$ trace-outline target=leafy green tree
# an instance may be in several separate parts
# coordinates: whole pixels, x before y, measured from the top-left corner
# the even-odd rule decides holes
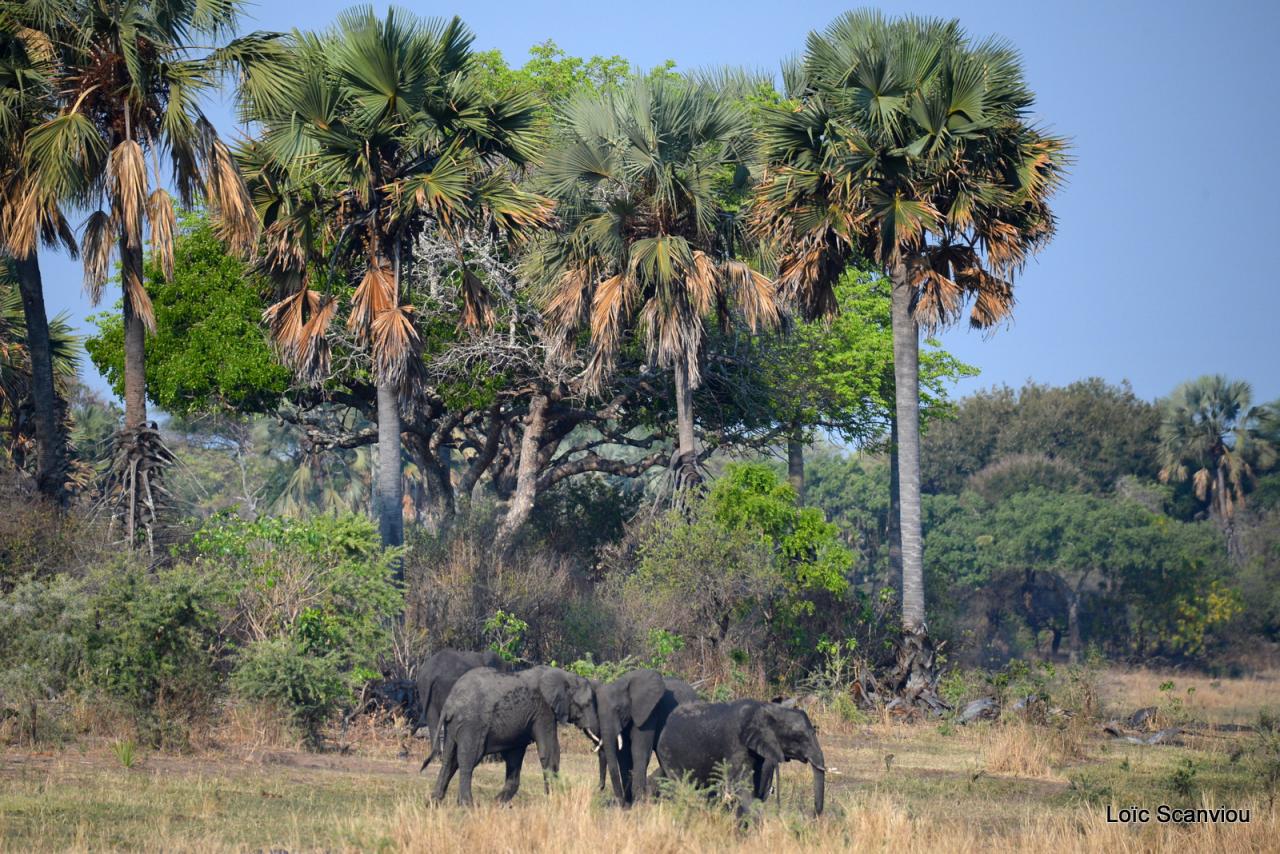
[[[340,15],[334,28],[318,36],[296,32],[286,39],[279,65],[284,86],[248,92],[245,113],[263,129],[242,156],[251,174],[256,208],[266,229],[268,251],[263,263],[288,295],[265,314],[283,355],[307,380],[322,381],[329,368],[329,328],[338,307],[333,295],[310,280],[317,270],[341,261],[341,274],[358,278],[346,327],[370,356],[370,372],[377,388],[378,512],[384,543],[392,547],[403,543],[400,397],[420,379],[422,338],[415,324],[415,308],[403,300],[401,271],[415,237],[428,228],[447,234],[480,224],[508,232],[540,224],[548,212],[543,199],[518,189],[508,167],[524,166],[536,152],[535,110],[529,97],[485,98],[472,77],[472,36],[460,20],[424,21],[394,9],[381,20],[369,8],[357,8]],[[463,268],[463,324],[481,325],[492,319],[482,281]]]
[[[551,39],[531,46],[525,64],[518,69],[510,67],[499,51],[476,52],[473,61],[476,67],[477,85],[490,97],[496,99],[532,94],[543,107],[549,120],[551,110],[580,94],[615,90],[632,75],[631,64],[619,55],[607,57],[596,55],[586,59],[569,55]]]
[[[541,176],[557,204],[564,231],[542,243],[530,257],[530,268],[547,289],[547,319],[567,350],[582,325],[589,325],[592,351],[587,369],[588,384],[598,390],[633,333],[639,335],[650,362],[673,373],[677,416],[677,483],[681,486],[701,482],[694,432],[693,393],[700,383],[700,359],[705,337],[704,319],[714,313],[726,317],[732,305],[752,328],[775,323],[779,314],[771,281],[732,254],[741,237],[736,220],[725,209],[716,187],[717,176],[744,172],[749,127],[738,104],[703,87],[665,81],[636,80],[614,95],[578,97],[565,109],[561,143],[549,155]]]
[[[199,212],[184,216],[174,237],[174,271],[170,277],[155,265],[148,265],[146,286],[153,308],[156,329],[148,345],[148,396],[163,410],[178,417],[217,412],[225,414],[270,411],[288,388],[289,371],[276,362],[260,322],[262,300],[270,285],[263,276],[252,274],[247,264],[228,251],[213,222]],[[124,395],[124,324],[119,314],[100,314],[93,317],[99,332],[86,341],[86,351],[119,397]]]
[[[785,335],[755,338],[750,370],[759,374],[767,407],[773,410],[772,419],[784,426],[788,452],[788,476],[800,502],[805,503],[804,447],[819,430],[861,447],[876,442],[888,432],[893,410],[893,351],[888,280],[850,268],[835,287],[835,298],[841,311],[829,320],[796,320]],[[946,384],[978,372],[934,345],[921,353],[920,370],[922,418],[935,417],[947,408]]]
[[[927,638],[920,532],[918,394],[918,329],[953,321],[968,296],[973,298],[972,325],[989,327],[1006,317],[1012,306],[1011,275],[1052,236],[1054,221],[1046,201],[1062,177],[1066,142],[1037,130],[1026,118],[1033,101],[1015,50],[994,40],[973,44],[955,21],[906,18],[891,21],[866,10],[838,17],[822,34],[811,34],[804,59],[799,109],[776,109],[765,135],[769,174],[757,198],[757,232],[780,245],[779,282],[783,291],[796,296],[811,314],[834,310],[833,286],[851,257],[860,254],[882,268],[892,282],[897,442],[903,562],[903,624],[918,643]]]

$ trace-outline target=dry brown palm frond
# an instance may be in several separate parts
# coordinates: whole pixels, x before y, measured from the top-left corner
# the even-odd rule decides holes
[[[703,330],[703,325],[698,317],[692,314],[687,303],[678,302],[666,304],[650,299],[639,313],[639,324],[646,333],[649,358],[664,368],[670,368],[683,359],[688,363],[690,388],[698,388],[701,380],[698,355],[701,349]]]
[[[591,321],[592,340],[598,344],[606,343],[612,348],[621,334],[623,318],[628,308],[628,277],[624,274],[617,274],[604,280],[596,287],[592,302]]]
[[[975,294],[974,301],[970,314],[970,326],[976,329],[986,329],[1005,321],[1012,313],[1015,302],[1012,285],[1008,281],[980,270],[974,271],[966,271],[961,280]],[[970,277],[979,279],[978,287],[972,287],[967,283]]]
[[[352,297],[352,311],[348,323],[348,328],[364,340],[369,336],[374,319],[382,312],[396,305],[398,296],[395,291],[395,280],[393,272],[389,266],[375,264],[367,269]]]
[[[762,327],[773,328],[778,324],[781,314],[775,284],[768,277],[743,262],[735,260],[728,260],[723,263],[725,283],[733,289],[733,296],[752,332]]]
[[[153,262],[160,266],[166,279],[172,281],[174,274],[174,237],[177,226],[176,217],[172,199],[164,189],[156,189],[150,196],[147,206],[148,219],[150,224]]]
[[[110,216],[105,211],[99,210],[92,213],[86,221],[81,241],[84,269],[84,288],[95,306],[100,301],[102,290],[110,272],[111,255],[115,241],[114,226]]]
[[[461,292],[463,303],[460,325],[469,328],[493,326],[494,318],[492,303],[492,296],[482,279],[471,270],[464,266],[461,272]]]
[[[206,196],[214,213],[218,228],[219,235],[233,251],[246,258],[254,251],[259,233],[259,221],[243,178],[229,149],[220,139],[213,137],[210,141],[206,169]]]
[[[324,375],[328,370],[329,350],[327,331],[338,306],[335,299],[305,287],[264,310],[263,317],[271,332],[273,341],[282,360],[305,378],[314,379]]]
[[[581,323],[586,306],[589,289],[588,268],[584,265],[569,268],[562,272],[551,291],[547,300],[545,312],[551,326],[559,330],[569,330],[575,328]]]
[[[113,218],[122,229],[128,248],[140,248],[142,239],[142,222],[147,201],[147,179],[144,155],[140,145],[135,140],[124,140],[116,146],[109,155],[107,172],[108,190],[111,201]]]
[[[409,305],[398,305],[383,311],[376,316],[372,324],[371,348],[375,372],[380,380],[398,386],[403,384],[419,351],[420,338],[413,322],[414,308]]]
[[[696,314],[704,315],[711,310],[721,292],[721,272],[712,258],[702,251],[693,251],[692,262],[683,272],[685,280],[685,291]]]
[[[944,273],[934,269],[926,268],[918,274],[913,308],[912,312],[917,322],[930,334],[951,322],[960,311],[963,294],[961,287]]]
[[[1193,487],[1196,498],[1202,501],[1206,498],[1213,479],[1211,471],[1207,468],[1202,468],[1193,475]]]

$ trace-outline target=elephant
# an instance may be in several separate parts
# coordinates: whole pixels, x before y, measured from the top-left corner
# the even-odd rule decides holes
[[[696,703],[680,705],[668,718],[657,745],[659,763],[665,776],[677,779],[687,774],[699,785],[711,785],[718,764],[726,763],[739,795],[739,814],[745,813],[753,800],[766,800],[776,772],[782,761],[793,760],[807,762],[813,769],[815,814],[822,815],[825,794],[825,760],[813,725],[804,711],[754,700],[740,700],[727,703]]]
[[[544,776],[544,789],[549,792],[549,777],[559,771],[558,723],[570,723],[582,729],[598,744],[599,724],[594,691],[588,679],[557,668],[542,665],[515,673],[502,673],[486,668],[475,669],[460,677],[446,701],[440,718],[442,765],[432,799],[442,801],[455,772],[459,775],[459,804],[472,804],[471,783],[474,769],[486,755],[500,755],[506,763],[506,780],[497,800],[508,802],[518,790],[522,764],[528,743],[536,742]]]
[[[427,657],[416,670],[418,705],[417,726],[427,726],[429,734],[429,751],[420,768],[420,774],[439,754],[438,722],[446,700],[458,680],[467,672],[480,666],[500,671],[509,670],[509,664],[492,651],[477,652],[442,649]]]
[[[670,714],[682,703],[696,702],[699,698],[695,690],[681,679],[665,678],[656,670],[642,669],[629,672],[606,684],[595,683],[600,725],[600,788],[604,789],[606,772],[612,781],[615,797],[624,807],[647,795],[647,768],[657,740]]]

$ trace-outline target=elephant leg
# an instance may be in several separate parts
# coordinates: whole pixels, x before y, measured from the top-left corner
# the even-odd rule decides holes
[[[606,780],[608,773],[608,763],[603,749],[599,749],[597,753],[599,765],[599,780],[598,789],[603,792],[606,788]]]
[[[443,800],[451,780],[458,769],[456,745],[447,745],[443,757],[442,764],[433,794],[432,799],[438,802]]]
[[[778,764],[767,760],[756,765],[753,771],[753,795],[756,800],[767,801],[770,790],[773,786],[778,768]]]
[[[560,758],[559,753],[558,739],[553,735],[552,736],[538,739],[537,744],[541,766],[543,771],[544,792],[550,795],[550,780],[553,775],[558,775]]]
[[[521,771],[526,751],[524,747],[508,749],[501,754],[506,766],[506,773],[504,785],[497,798],[498,802],[503,803],[509,802],[518,791]]]
[[[639,729],[634,729],[630,738],[631,776],[629,799],[633,801],[644,799],[647,795],[647,768],[653,750],[654,734],[650,731]]]

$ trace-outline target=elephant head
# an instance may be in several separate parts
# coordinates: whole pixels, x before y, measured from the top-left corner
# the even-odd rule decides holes
[[[815,813],[819,815],[823,812],[825,793],[825,760],[813,725],[804,711],[786,707],[773,703],[761,703],[745,718],[741,735],[742,742],[750,751],[762,759],[777,765],[787,760],[795,760],[809,763],[813,769]]]
[[[660,673],[649,668],[629,672],[604,685],[597,684],[598,705],[601,724],[602,752],[609,774],[613,777],[615,792],[621,801],[629,803],[631,796],[629,777],[632,758],[624,753],[624,741],[630,738],[631,727],[644,725],[654,713],[666,692],[666,687]]]
[[[573,724],[581,729],[598,744],[600,743],[600,726],[595,693],[589,679],[554,667],[541,668],[537,676],[539,693],[551,708],[558,722]]]

